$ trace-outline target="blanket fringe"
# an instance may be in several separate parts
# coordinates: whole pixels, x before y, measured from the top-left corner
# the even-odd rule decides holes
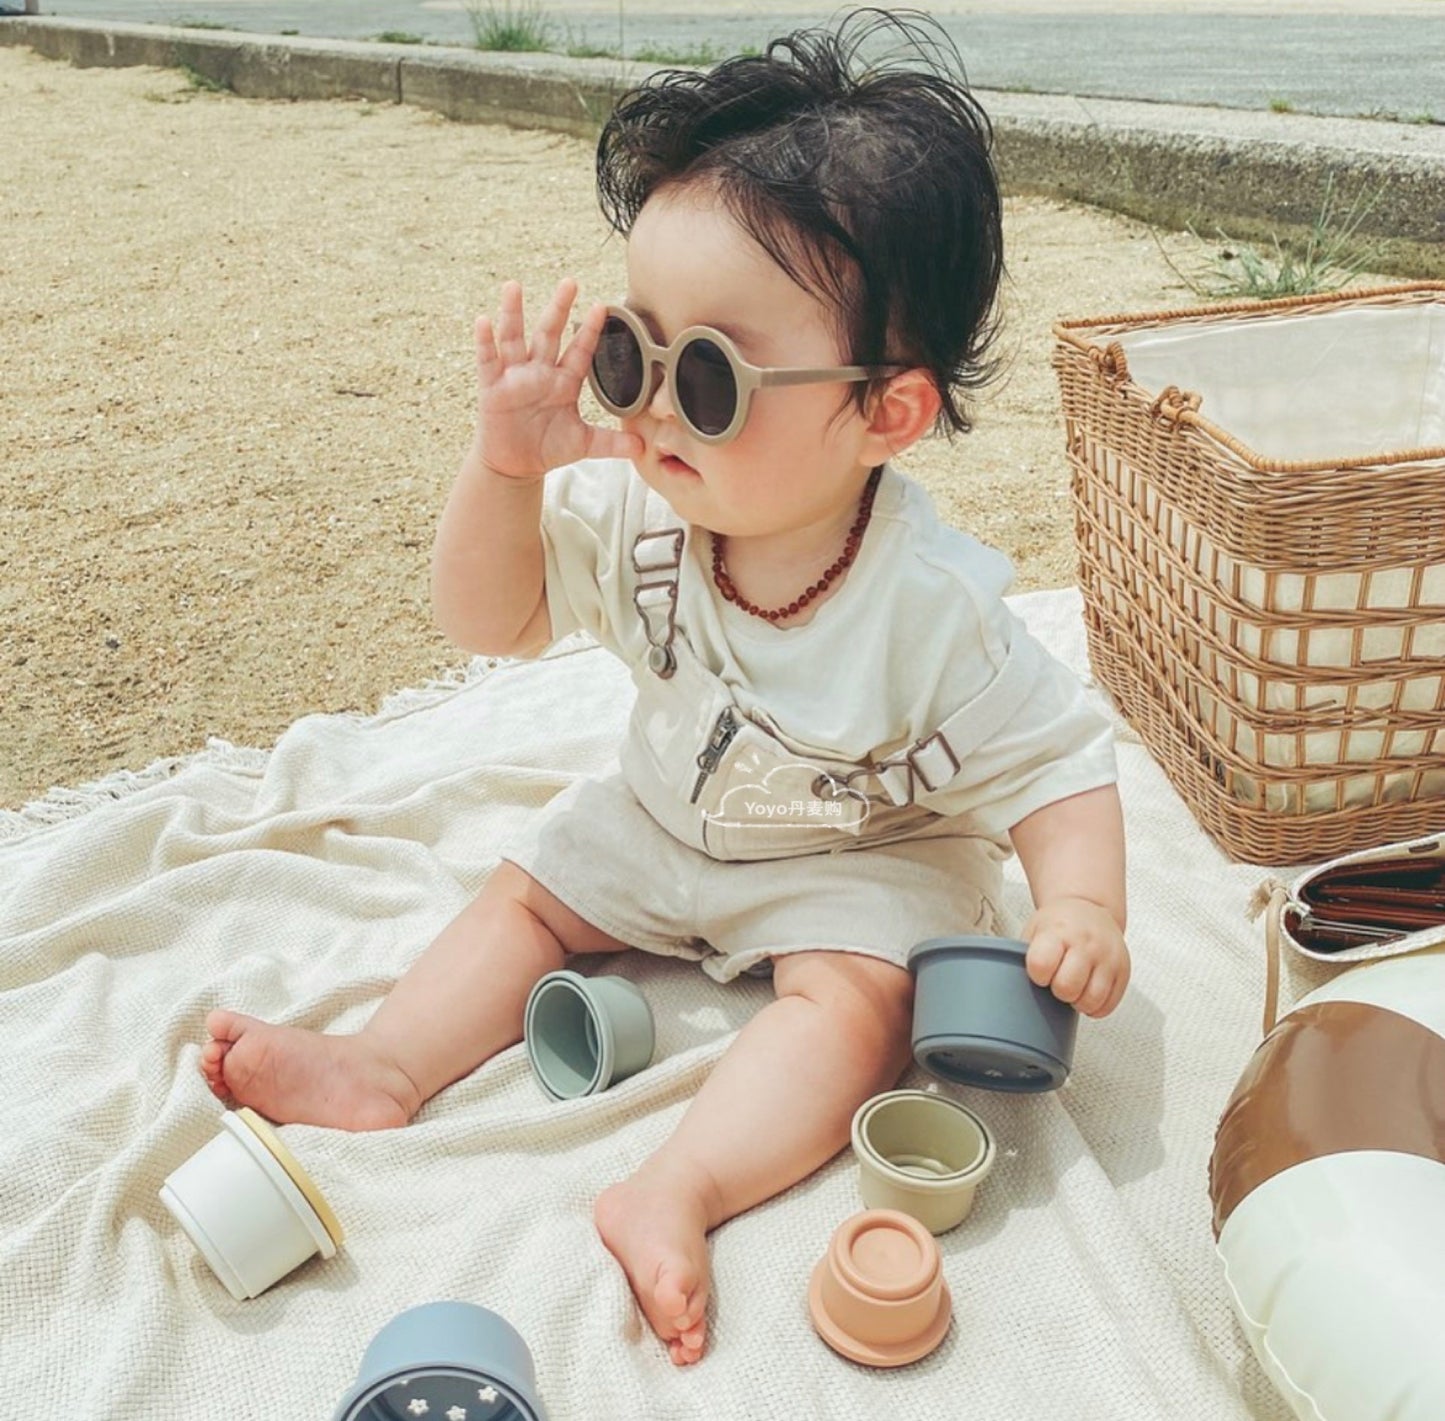
[[[203,751],[158,759],[140,771],[118,770],[98,780],[71,787],[53,787],[40,799],[27,803],[19,811],[0,810],[0,842],[12,841],[74,819],[163,782],[192,765],[209,765],[242,773],[263,774],[271,751],[238,746],[212,736]],[[388,721],[434,705],[505,667],[530,664],[521,659],[477,656],[420,685],[388,694],[374,715],[353,711],[341,714],[360,721]],[[537,660],[546,660],[602,648],[588,633],[578,631],[562,639]]]
[[[181,770],[200,763],[243,773],[262,773],[270,752],[232,744],[212,736],[203,751],[158,759],[140,771],[119,770],[101,779],[70,787],[53,787],[42,798],[28,803],[17,811],[0,811],[0,841],[11,841],[85,815],[101,807],[168,780]]]
[[[434,705],[467,686],[483,679],[502,664],[496,657],[475,657],[470,663],[450,668],[439,677],[433,678],[419,686],[400,689],[387,695],[373,717],[357,716],[363,720],[388,721]]]
[[[388,721],[427,708],[499,671],[512,667],[529,665],[534,661],[548,661],[583,652],[602,649],[600,644],[588,633],[579,630],[561,639],[537,659],[475,655],[470,662],[450,668],[440,677],[431,679],[419,686],[403,689],[387,696],[374,716],[357,715],[362,720]]]

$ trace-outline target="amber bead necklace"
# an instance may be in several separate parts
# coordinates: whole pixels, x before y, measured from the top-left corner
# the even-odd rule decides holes
[[[771,622],[796,614],[837,579],[853,562],[860,546],[864,530],[869,522],[874,498],[883,467],[878,465],[872,472],[862,495],[858,514],[847,536],[843,553],[826,571],[819,580],[810,586],[795,600],[784,607],[764,610],[741,597],[727,572],[724,560],[726,536],[712,532],[712,567],[715,584],[726,599],[735,603],[748,613]]]

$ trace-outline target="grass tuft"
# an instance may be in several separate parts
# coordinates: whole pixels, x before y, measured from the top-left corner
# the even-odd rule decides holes
[[[182,75],[192,90],[216,93],[229,92],[229,85],[213,79],[198,70],[188,63],[182,62],[178,66]]]
[[[673,64],[697,67],[710,67],[725,57],[725,51],[710,43],[701,42],[673,49],[656,46],[644,46],[634,51],[630,58],[638,62],[665,65]]]
[[[485,51],[519,52],[545,51],[553,48],[555,36],[553,23],[547,16],[539,0],[487,0],[484,6],[468,0],[467,12],[472,25],[476,47]]]
[[[1203,266],[1186,271],[1164,253],[1170,266],[1196,295],[1208,300],[1264,299],[1322,293],[1341,289],[1373,263],[1379,253],[1379,242],[1360,243],[1357,238],[1358,229],[1383,195],[1383,186],[1367,196],[1363,188],[1345,212],[1337,212],[1333,173],[1327,180],[1324,198],[1299,255],[1283,246],[1277,236],[1270,237],[1273,252],[1262,252],[1216,228],[1214,238],[1220,246]],[[1211,243],[1191,226],[1188,230],[1200,243]]]

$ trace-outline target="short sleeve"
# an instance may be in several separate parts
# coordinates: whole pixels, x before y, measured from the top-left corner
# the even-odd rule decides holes
[[[617,650],[615,597],[607,595],[617,587],[631,465],[622,460],[588,460],[550,470],[544,478],[541,530],[545,565],[545,590],[553,643],[576,631],[585,631],[607,648]]]
[[[940,713],[936,725],[949,745],[933,745],[920,760],[933,791],[920,783],[915,788],[916,801],[944,816],[966,815],[979,831],[1000,840],[1020,821],[1045,805],[1118,780],[1112,725],[1089,702],[1084,686],[1070,669],[1053,657],[1000,598],[976,601],[975,645],[959,653],[984,658],[984,682],[970,695]],[[948,777],[956,758],[959,769]]]

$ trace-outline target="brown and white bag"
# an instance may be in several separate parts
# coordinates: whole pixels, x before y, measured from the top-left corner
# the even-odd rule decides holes
[[[1256,892],[1255,913],[1267,907],[1266,934],[1268,969],[1265,1015],[1265,1034],[1273,1027],[1278,997],[1278,954],[1281,941],[1306,959],[1344,966],[1445,945],[1445,832],[1346,854],[1309,870],[1291,885],[1268,879]]]

